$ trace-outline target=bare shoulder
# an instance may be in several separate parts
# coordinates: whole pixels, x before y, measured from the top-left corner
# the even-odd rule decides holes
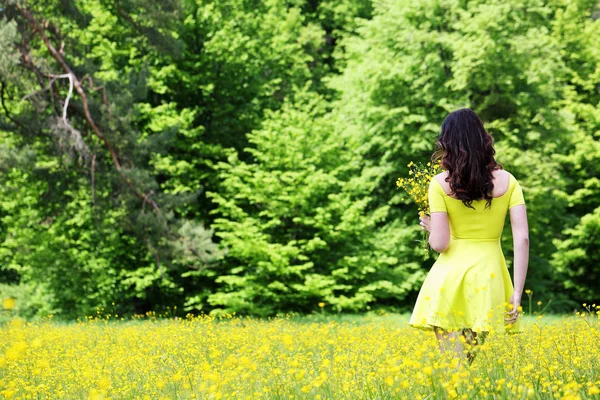
[[[434,176],[434,180],[435,179],[443,186],[445,186],[449,184],[445,181],[448,176],[447,170],[442,172]]]
[[[494,186],[492,196],[494,197],[498,197],[502,195],[507,192],[509,188],[512,175],[511,173],[503,169],[500,169],[492,171],[492,175],[494,180],[493,185]]]
[[[444,191],[444,192],[448,193],[451,191],[450,188],[449,184],[446,180],[448,176],[448,171],[444,171],[434,176],[434,179],[438,181],[438,182],[442,187]]]
[[[445,180],[448,176],[448,172],[446,171],[444,171],[434,176],[434,178],[440,182],[440,183],[445,182]]]
[[[502,169],[497,169],[492,171],[492,176],[493,174],[494,178],[504,177],[508,177],[512,174],[506,170]]]

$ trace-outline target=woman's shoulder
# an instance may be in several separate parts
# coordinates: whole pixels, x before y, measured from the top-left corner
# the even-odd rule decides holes
[[[451,195],[452,191],[449,183],[446,179],[448,178],[448,171],[444,171],[432,177],[431,184],[434,190],[449,197],[456,198]]]
[[[512,173],[503,169],[498,169],[491,172],[494,179],[494,188],[492,196],[495,197],[500,197],[504,194],[512,190],[519,183]],[[434,190],[443,192],[447,194],[451,192],[450,184],[446,180],[448,177],[448,171],[442,171],[442,172],[432,177],[430,185]]]
[[[508,177],[513,175],[508,171],[504,169],[495,169],[497,170],[493,170],[492,173],[494,177],[503,177],[501,176]]]
[[[432,181],[435,180],[436,180],[441,184],[445,183],[448,176],[448,172],[446,171],[442,171],[442,172],[438,174],[433,176]]]
[[[521,193],[521,186],[519,182],[515,176],[510,172],[502,169],[494,171],[494,191],[493,197],[499,197],[512,198],[514,194],[518,192]]]
[[[433,186],[437,189],[443,189],[441,190],[445,192],[447,191],[446,187],[449,186],[447,182],[446,183],[446,179],[448,175],[447,171],[443,171],[443,172],[433,176],[431,180],[430,185]]]
[[[509,188],[511,186],[518,182],[516,178],[511,172],[504,169],[499,169],[492,171],[492,173],[495,181],[501,182],[505,182]]]
[[[502,168],[503,169],[499,169],[492,171],[495,173],[505,174],[510,177],[516,179],[516,175],[511,172],[507,170]],[[517,175],[519,175],[518,172]]]

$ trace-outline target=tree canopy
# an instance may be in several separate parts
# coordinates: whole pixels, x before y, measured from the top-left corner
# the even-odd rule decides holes
[[[522,182],[530,220],[531,256],[527,287],[553,301],[554,310],[567,310],[582,302],[598,301],[600,110],[600,8],[596,0],[552,1],[377,0],[260,1],[238,0],[86,0],[81,2],[2,0],[0,12],[0,295],[17,297],[18,313],[30,317],[54,314],[70,319],[103,308],[124,315],[176,306],[188,312],[237,313],[260,315],[314,311],[322,301],[336,311],[409,310],[435,256],[422,252],[416,207],[394,186],[410,161],[428,161],[444,116],[460,107],[470,107],[479,114],[494,138],[498,161]],[[512,243],[507,223],[502,246],[510,265]]]

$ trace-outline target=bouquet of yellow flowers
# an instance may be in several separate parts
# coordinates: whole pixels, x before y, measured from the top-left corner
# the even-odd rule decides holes
[[[428,190],[432,178],[441,171],[441,161],[435,162],[429,162],[425,165],[421,163],[415,163],[411,161],[407,166],[409,169],[408,174],[409,176],[405,178],[399,178],[396,183],[398,187],[405,190],[413,201],[417,206],[419,214],[422,218],[425,214],[429,214]],[[427,232],[424,232],[424,239],[426,239]],[[427,240],[425,240],[426,246],[427,244]]]

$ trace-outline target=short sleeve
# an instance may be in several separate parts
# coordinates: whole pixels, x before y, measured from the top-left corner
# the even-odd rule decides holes
[[[521,187],[519,183],[514,176],[511,175],[510,180],[511,178],[512,184],[512,191],[510,196],[509,205],[509,209],[515,206],[519,205],[523,205],[525,204],[523,192]]]
[[[430,212],[447,212],[447,208],[443,194],[443,190],[440,183],[435,180],[437,179],[433,178],[432,179],[429,186],[428,197]]]

